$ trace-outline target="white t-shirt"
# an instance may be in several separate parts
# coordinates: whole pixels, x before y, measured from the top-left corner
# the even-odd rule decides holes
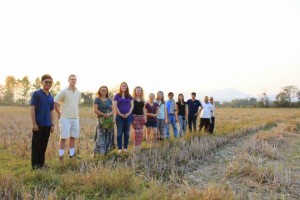
[[[209,103],[204,102],[200,104],[203,104],[201,105],[202,109],[200,114],[200,118],[211,118],[212,111],[213,107],[212,109],[212,104],[208,102]]]

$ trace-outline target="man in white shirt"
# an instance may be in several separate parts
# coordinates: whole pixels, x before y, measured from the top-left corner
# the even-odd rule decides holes
[[[69,86],[61,91],[56,95],[54,99],[55,103],[55,110],[58,116],[60,129],[60,138],[59,151],[60,161],[63,161],[65,143],[68,138],[69,140],[69,144],[70,158],[73,158],[75,155],[75,138],[79,138],[79,129],[80,131],[79,122],[79,105],[81,97],[80,91],[75,87],[77,80],[76,75],[70,75],[68,80]]]
[[[215,105],[213,101],[214,101],[213,97],[210,97],[209,100],[212,105],[211,120],[211,122],[209,130],[210,133],[213,134],[215,123]]]
[[[209,132],[209,128],[210,124],[212,110],[212,106],[208,100],[208,96],[205,96],[204,99],[204,103],[201,104],[201,107],[199,111],[200,113],[200,120],[199,131],[200,133],[204,125],[204,129],[205,133],[207,133]]]

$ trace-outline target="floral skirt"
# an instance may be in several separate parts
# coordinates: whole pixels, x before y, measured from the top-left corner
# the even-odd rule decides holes
[[[140,146],[143,138],[143,127],[145,123],[144,115],[137,115],[133,114],[133,120],[132,124],[133,130],[133,142],[135,146]]]
[[[114,129],[113,128],[107,129],[102,127],[100,123],[96,128],[95,142],[94,153],[103,154],[105,154],[109,152],[111,148],[112,144],[113,140],[112,142],[114,131]]]

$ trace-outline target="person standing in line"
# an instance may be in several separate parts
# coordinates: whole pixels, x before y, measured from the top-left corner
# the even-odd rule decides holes
[[[53,79],[49,74],[44,74],[41,79],[42,85],[42,89],[34,91],[30,100],[30,111],[32,123],[32,141],[31,156],[31,160],[32,170],[36,169],[41,168],[45,166],[45,154],[47,147],[50,134],[54,131],[54,123],[53,125],[54,117],[53,113],[54,107],[54,100],[50,92],[50,88],[52,87]]]
[[[146,134],[147,145],[153,145],[155,142],[155,135],[157,131],[157,121],[158,109],[158,105],[155,101],[154,103],[155,95],[152,93],[149,94],[149,99],[148,103],[146,103],[145,107],[147,118],[146,126],[147,128],[147,136]]]
[[[144,107],[145,107],[144,93],[142,87],[138,86],[136,88],[135,86],[133,93],[134,103],[134,107],[132,112],[133,116],[132,129],[133,127],[133,139],[134,147],[139,147],[141,144],[143,137],[143,127],[147,120],[146,112]]]
[[[108,95],[109,92],[107,86],[101,86],[98,91],[97,93],[97,97],[95,98],[93,108],[95,114],[96,112],[98,119],[98,124],[96,128],[96,134],[94,152],[94,156],[95,154],[99,154],[103,155],[106,154],[110,151],[112,144],[112,140],[114,132],[114,123],[113,114],[114,112],[112,102]]]
[[[174,99],[173,100],[174,94],[171,92],[168,93],[168,98],[169,98],[166,102],[166,108],[167,110],[169,123],[166,126],[166,138],[168,139],[170,138],[169,127],[170,123],[172,125],[174,137],[177,138],[178,136],[178,132],[176,124],[177,121],[178,123],[178,119],[176,113],[177,112]]]
[[[196,130],[196,125],[198,114],[199,107],[201,106],[201,105],[200,101],[196,99],[196,94],[197,93],[193,92],[191,94],[191,100],[190,98],[187,102],[188,108],[188,120],[189,132],[191,133],[193,127],[194,133]]]
[[[164,140],[165,136],[165,131],[166,125],[168,122],[168,117],[166,108],[164,98],[164,94],[162,91],[158,91],[157,94],[156,99],[154,102],[158,104],[158,110],[157,123],[157,127],[156,140]]]
[[[184,98],[183,94],[179,94],[178,97],[178,102],[176,104],[176,110],[178,111],[177,113],[177,117],[179,121],[180,126],[179,137],[182,137],[186,132],[186,120],[188,117],[188,108],[187,104],[184,100]]]
[[[210,121],[211,120],[212,106],[209,102],[208,100],[208,96],[205,96],[204,99],[204,103],[201,104],[201,107],[199,111],[200,113],[200,120],[199,131],[200,133],[202,129],[204,126],[204,129],[205,133],[209,133]]]
[[[129,140],[130,128],[132,120],[132,113],[134,105],[132,96],[129,94],[129,90],[128,86],[126,82],[122,82],[119,89],[119,92],[115,95],[114,100],[114,105],[116,113],[117,136],[118,154],[122,153],[122,139],[124,134],[124,152],[128,152],[128,144]]]
[[[212,104],[211,118],[211,122],[209,130],[210,133],[213,134],[215,125],[215,108],[214,99],[215,98],[211,97],[209,99],[211,106]]]
[[[69,139],[69,158],[74,158],[76,154],[75,153],[75,139],[79,138],[80,131],[79,118],[79,106],[81,98],[81,92],[76,88],[77,78],[74,74],[71,74],[68,79],[69,86],[61,91],[56,95],[54,99],[55,103],[55,110],[57,114],[59,120],[60,132],[59,157],[61,162],[62,162],[64,158],[64,151],[66,140]]]

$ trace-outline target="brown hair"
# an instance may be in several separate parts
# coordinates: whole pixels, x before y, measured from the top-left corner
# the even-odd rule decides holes
[[[122,93],[121,88],[122,84],[126,84],[127,88],[125,92],[125,98],[129,98],[133,97],[129,94],[129,90],[128,85],[126,82],[122,82],[120,85],[118,93],[121,97],[122,95]]]
[[[44,80],[49,78],[53,81],[52,77],[48,74],[44,74],[41,78],[42,83]]]
[[[98,90],[97,94],[96,92],[98,98],[102,97],[101,96],[101,89],[104,88],[107,90],[106,97],[107,98],[109,98],[108,93],[109,93],[108,88],[107,86],[101,86]]]
[[[181,92],[178,96],[178,102],[180,102],[180,104],[184,105],[182,103],[186,102],[184,100],[184,96]],[[179,96],[182,96],[183,97],[182,102],[180,101]]]
[[[76,77],[76,75],[72,74],[68,76],[70,77],[68,79],[69,81],[71,77]]]
[[[144,92],[141,86],[136,86],[133,91],[133,94],[132,95],[135,100],[136,96],[136,91],[137,89],[141,89],[141,93],[140,97],[142,101],[146,101],[144,99]]]
[[[158,91],[157,94],[156,100],[160,100],[158,98],[158,94],[161,93],[162,93],[162,99],[161,100],[162,104],[165,104],[164,95],[163,91]]]

